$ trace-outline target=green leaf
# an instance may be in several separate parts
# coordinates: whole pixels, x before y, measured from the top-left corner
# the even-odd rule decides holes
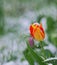
[[[28,51],[28,49],[27,49],[23,52],[26,59],[29,63],[30,65],[34,65],[34,61],[32,56],[31,55]]]
[[[51,33],[55,31],[55,22],[53,18],[49,17],[47,17],[47,31],[48,35],[48,39],[51,43]]]
[[[46,59],[47,58],[54,57],[54,56],[50,51],[50,50],[45,49],[44,51]]]
[[[54,20],[50,17],[48,17],[47,20],[47,32],[49,33],[53,32],[54,28],[55,24],[54,26],[55,23]]]
[[[27,43],[28,49],[31,54],[34,58],[36,62],[40,65],[48,65],[42,61],[44,61],[42,57],[41,57],[33,51],[28,42],[27,40]]]
[[[57,48],[57,30],[56,32],[54,31],[55,32],[51,33],[50,37],[51,35],[51,41]]]
[[[43,15],[39,15],[37,18],[37,22],[40,23],[41,19],[45,16]]]

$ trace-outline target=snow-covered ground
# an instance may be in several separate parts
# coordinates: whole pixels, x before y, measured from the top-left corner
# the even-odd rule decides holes
[[[6,22],[5,31],[6,32],[7,32],[9,28],[9,31],[11,29],[17,32],[15,32],[15,33],[10,31],[10,32],[5,35],[4,36],[0,38],[0,49],[3,51],[0,51],[0,64],[3,65],[1,64],[6,65],[28,65],[28,62],[26,60],[22,62],[19,60],[23,57],[24,57],[22,52],[23,52],[26,47],[25,41],[21,41],[20,43],[20,39],[23,34],[25,34],[29,33],[29,25],[31,24],[31,20],[32,22],[36,21],[37,16],[44,14],[45,15],[49,16],[49,15],[56,19],[57,15],[56,11],[57,13],[57,11],[56,7],[53,6],[51,7],[44,8],[40,10],[35,12],[31,11],[25,12],[24,15],[23,15],[18,18],[9,17],[5,17],[5,22],[6,20],[5,24]],[[50,44],[47,48],[46,46],[45,49],[49,49],[52,53],[55,53],[56,49],[53,45]],[[12,61],[7,62],[7,59],[9,59],[11,52],[15,57],[16,55],[17,59],[15,61],[11,60]],[[42,26],[46,29],[47,28],[46,25],[46,18],[44,18],[40,21],[45,24]],[[44,40],[47,40],[47,36],[46,39]]]

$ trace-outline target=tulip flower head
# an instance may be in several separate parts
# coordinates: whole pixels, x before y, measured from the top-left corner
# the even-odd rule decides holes
[[[30,33],[33,38],[38,41],[42,41],[45,37],[45,33],[43,28],[42,25],[43,24],[34,23],[32,25],[31,23],[29,30],[30,28]]]

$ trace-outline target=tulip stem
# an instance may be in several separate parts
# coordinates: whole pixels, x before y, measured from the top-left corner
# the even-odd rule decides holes
[[[45,58],[45,51],[44,50],[42,41],[40,41],[40,44],[43,57]]]

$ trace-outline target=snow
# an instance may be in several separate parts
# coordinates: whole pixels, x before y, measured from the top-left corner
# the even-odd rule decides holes
[[[15,27],[16,29],[17,34],[16,33],[15,34],[11,32],[3,36],[2,38],[0,38],[0,50],[1,48],[4,48],[3,52],[0,53],[0,62],[2,61],[3,62],[3,65],[29,65],[27,61],[20,62],[20,60],[23,57],[23,54],[22,53],[26,47],[26,44],[25,45],[23,41],[21,43],[19,42],[20,41],[20,37],[17,36],[15,35],[20,35],[21,34],[22,35],[22,33],[26,33],[26,30],[27,32],[30,32],[28,31],[30,29],[28,28],[31,23],[31,20],[32,22],[36,21],[38,15],[39,16],[40,14],[48,15],[49,16],[49,15],[52,15],[54,18],[57,17],[56,11],[57,12],[57,8],[56,7],[52,7],[53,8],[49,7],[47,9],[46,8],[44,8],[36,12],[32,12],[33,11],[25,12],[24,15],[21,16],[17,18],[6,17],[5,19],[6,20],[6,26],[5,26],[5,29],[6,31],[11,28],[14,28],[14,26],[17,26],[17,28]],[[19,61],[16,60],[16,61],[10,61],[8,62],[6,61],[8,56],[9,56],[8,52],[11,52],[12,53],[12,49],[15,55],[18,57]],[[56,52],[56,47],[54,45],[50,44],[48,46],[44,47],[44,49],[47,49],[50,50],[54,54]],[[47,27],[46,27],[46,18],[44,18],[41,20],[41,22],[43,26],[45,31]],[[6,57],[6,59],[3,59],[3,56],[5,56]],[[21,31],[22,33],[19,34],[18,32],[20,32]],[[46,38],[48,38],[48,36],[46,35]],[[52,64],[49,64],[49,65],[52,65]],[[16,53],[16,51],[18,52]],[[10,8],[10,5],[9,8]],[[52,57],[51,60],[52,60]],[[51,12],[51,11],[53,11]],[[19,25],[21,25],[19,26]],[[51,8],[51,9],[50,9]],[[21,27],[20,26],[21,26]],[[46,41],[46,40],[45,40]],[[49,43],[49,42],[48,42]]]
[[[16,65],[15,62],[11,61],[9,62],[2,64],[4,65]]]
[[[47,65],[53,65],[51,63]]]
[[[4,65],[29,65],[27,61],[23,61],[22,64],[20,61],[16,63],[17,62],[11,61],[3,64]]]
[[[45,46],[44,49],[47,49],[50,50],[54,55],[56,51],[56,47],[54,45],[50,44],[47,45],[49,46]]]

